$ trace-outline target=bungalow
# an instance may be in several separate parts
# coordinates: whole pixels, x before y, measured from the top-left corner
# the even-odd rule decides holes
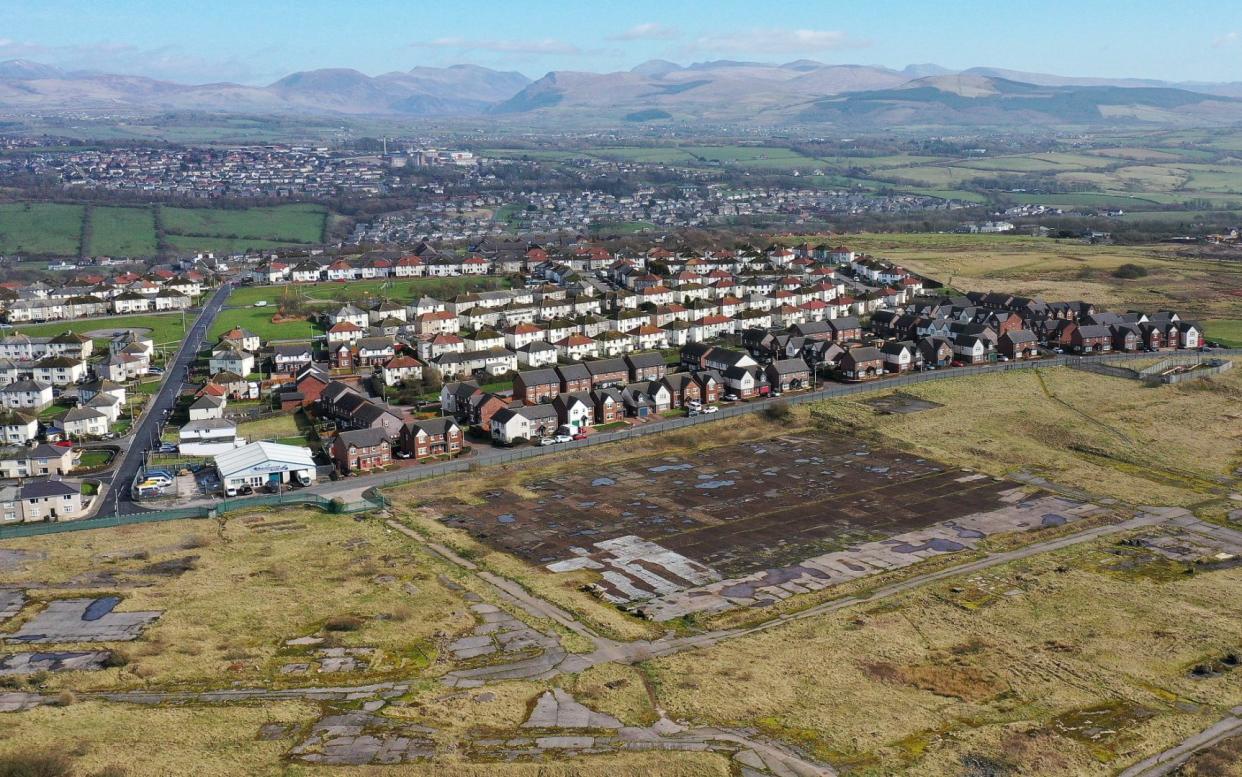
[[[334,438],[331,448],[331,456],[339,471],[343,474],[354,472],[365,472],[375,469],[387,467],[391,464],[391,445],[383,428],[366,428],[342,432]]]
[[[462,450],[464,443],[464,435],[459,425],[450,418],[438,418],[409,422],[403,426],[399,436],[400,448],[416,461],[432,456],[443,455],[453,455]]]
[[[867,346],[850,349],[843,355],[839,364],[840,372],[845,379],[859,381],[878,377],[884,373],[884,356],[876,347]]]
[[[628,368],[628,378],[632,382],[659,380],[664,377],[667,371],[667,365],[661,353],[651,351],[647,351],[639,353],[629,354],[622,358]]]

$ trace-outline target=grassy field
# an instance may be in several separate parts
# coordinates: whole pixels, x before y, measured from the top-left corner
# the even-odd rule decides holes
[[[921,455],[999,476],[1022,471],[1099,495],[1144,504],[1192,505],[1219,497],[1220,480],[1242,464],[1242,410],[1242,372],[1235,370],[1208,381],[1149,389],[1136,382],[1062,368],[1026,370],[929,383],[903,389],[904,393],[944,404],[940,408],[912,414],[879,415],[861,401],[843,400],[817,404],[813,412],[826,424],[884,436]]]
[[[1210,338],[1230,347],[1242,347],[1242,320],[1236,319],[1209,319],[1203,322],[1206,329],[1210,334]]]
[[[1228,707],[1242,699],[1242,671],[1200,680],[1190,677],[1188,667],[1237,645],[1242,629],[1229,604],[1242,594],[1242,569],[1173,576],[1159,563],[1132,573],[1114,573],[1113,544],[1099,543],[956,578],[899,597],[645,664],[661,706],[673,715],[729,726],[747,726],[796,743],[854,775],[921,775],[1004,774],[1046,777],[1115,774],[1120,767],[1163,749],[1218,719]],[[1093,739],[1080,729],[1094,715],[1103,732]]]
[[[0,203],[0,253],[46,254],[64,256],[77,256],[80,248],[81,226],[84,209],[83,205],[43,203]]]
[[[222,311],[213,323],[208,332],[207,339],[214,342],[223,333],[236,326],[246,328],[258,335],[265,342],[272,340],[296,340],[307,341],[323,332],[318,324],[308,320],[293,320],[276,323],[273,318],[277,311],[273,306],[261,308],[245,308]]]
[[[438,654],[437,630],[455,634],[474,624],[458,596],[437,581],[431,558],[377,522],[357,522],[311,510],[231,516],[223,526],[208,521],[147,524],[6,542],[6,548],[55,549],[55,553],[0,573],[5,584],[38,581],[50,586],[32,594],[46,600],[91,587],[63,583],[78,575],[105,571],[139,585],[123,585],[121,610],[164,610],[163,616],[136,642],[116,646],[130,659],[125,666],[96,672],[55,674],[54,685],[76,689],[170,684],[196,686],[219,684],[223,670],[230,679],[288,684],[312,682],[313,678],[282,675],[279,667],[304,655],[305,649],[285,647],[285,640],[312,634],[328,635],[338,645],[375,647],[381,652],[369,668],[349,675],[350,680],[416,672],[428,667]],[[148,571],[152,564],[194,557],[184,574]],[[330,630],[324,625],[332,618],[356,618],[350,630]],[[262,522],[289,522],[282,531],[265,531]],[[322,683],[343,679],[325,674]]]
[[[179,236],[239,240],[258,240],[276,243],[321,243],[326,214],[323,206],[298,204],[280,206],[240,209],[188,208],[162,207],[165,230],[172,236]]]
[[[92,236],[87,251],[90,255],[125,256],[153,256],[157,250],[153,213],[149,207],[93,207],[91,213]]]
[[[335,282],[265,286],[244,286],[233,289],[225,305],[232,307],[252,306],[257,301],[267,301],[270,307],[276,305],[285,294],[296,295],[308,300],[339,301],[369,297],[389,299],[400,302],[412,302],[423,296],[449,297],[464,293],[508,287],[508,278],[494,276],[462,277],[368,280],[345,283]]]
[[[1212,261],[1174,247],[1089,245],[1078,241],[1015,236],[908,233],[904,234],[858,234],[831,238],[854,249],[883,256],[962,291],[1000,291],[1041,297],[1046,300],[1088,300],[1105,309],[1174,309],[1189,319],[1242,319],[1242,268],[1233,263]],[[1112,272],[1126,262],[1146,267],[1149,276],[1133,280],[1116,279]]]
[[[154,213],[150,206],[95,206],[92,210],[90,240],[87,246],[81,247],[84,206],[77,204],[39,203],[0,203],[0,252],[76,256],[81,251],[88,255],[130,256],[154,256],[157,250]],[[161,207],[167,240],[174,250],[185,252],[205,251],[236,252],[252,249],[275,248],[318,243],[322,241],[327,212],[321,205],[291,204],[278,206],[234,209]]]
[[[184,338],[184,330],[182,326],[182,317],[180,313],[105,317],[105,318],[53,322],[40,324],[15,326],[13,330],[32,335],[53,335],[68,331],[84,333],[100,330],[118,330],[130,328],[150,330],[152,338],[157,344],[175,343]],[[194,322],[194,313],[187,313],[185,319],[187,328]]]

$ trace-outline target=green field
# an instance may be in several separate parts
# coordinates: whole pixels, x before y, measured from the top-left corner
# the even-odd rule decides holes
[[[164,207],[162,213],[165,229],[171,239],[176,236],[237,240],[257,240],[278,243],[317,243],[322,241],[326,212],[320,205],[298,205],[250,208],[244,210]]]
[[[150,206],[96,206],[92,208],[89,245],[81,246],[85,206],[78,204],[44,203],[0,203],[0,253],[18,253],[73,257],[83,254],[93,256],[154,256],[158,249],[154,213]],[[321,243],[328,213],[318,205],[291,204],[281,206],[235,209],[161,207],[166,239],[172,250],[184,253],[207,251],[227,253]]]
[[[75,256],[79,254],[81,230],[84,206],[75,204],[31,203],[0,203],[0,253],[21,253]]]
[[[265,286],[245,286],[234,289],[225,303],[229,307],[248,307],[259,301],[267,301],[270,306],[275,306],[285,294],[293,294],[309,300],[340,301],[370,297],[389,299],[398,302],[411,302],[423,296],[445,298],[468,292],[508,288],[508,279],[496,276],[477,276],[473,277],[460,277],[370,280],[345,283],[335,282]]]
[[[150,208],[142,207],[133,208],[123,207],[94,207],[91,212],[92,237],[86,251],[90,255],[121,256],[152,256],[157,250],[153,213]]]
[[[132,328],[150,330],[154,341],[158,344],[174,344],[183,339],[182,316],[178,313],[107,317],[77,321],[62,321],[33,325],[16,326],[13,330],[30,335],[54,335],[67,331],[73,331],[85,334],[86,332]],[[187,328],[194,322],[196,313],[187,313],[184,318]]]
[[[1242,319],[1209,319],[1202,322],[1205,330],[1207,339],[1220,343],[1228,347],[1237,348],[1242,348]]]
[[[214,342],[221,334],[236,326],[245,328],[260,336],[265,342],[271,340],[288,340],[309,341],[312,337],[322,334],[323,330],[316,323],[306,320],[297,320],[279,323],[274,323],[272,319],[277,312],[276,307],[244,308],[222,311],[209,330],[207,339]]]

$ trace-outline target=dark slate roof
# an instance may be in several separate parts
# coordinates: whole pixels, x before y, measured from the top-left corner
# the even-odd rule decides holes
[[[342,432],[339,436],[340,441],[347,446],[367,447],[376,446],[386,442],[387,439],[383,428],[367,428]]]
[[[61,481],[46,479],[44,480],[32,480],[25,483],[20,487],[20,498],[25,499],[55,497],[79,493],[79,490],[68,485]]]

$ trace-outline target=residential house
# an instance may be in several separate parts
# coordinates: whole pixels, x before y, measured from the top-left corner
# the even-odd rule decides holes
[[[531,440],[551,434],[559,424],[559,416],[555,408],[550,404],[529,405],[517,408],[507,408],[499,411],[491,418],[491,433],[494,441],[504,444],[511,444],[525,440]]]
[[[812,387],[811,372],[806,362],[802,358],[776,359],[766,367],[765,371],[767,380],[773,390],[786,391],[803,389]]]
[[[37,412],[47,408],[53,403],[53,390],[51,384],[29,379],[22,379],[14,382],[0,388],[0,405],[6,408],[27,410]]]
[[[192,403],[188,410],[189,420],[194,421],[222,418],[228,400],[222,397],[205,394]]]
[[[884,372],[885,357],[877,348],[869,346],[848,349],[839,362],[839,371],[845,379],[855,381],[870,379],[881,376]]]
[[[433,419],[409,422],[404,425],[400,433],[400,448],[416,461],[439,455],[455,455],[464,448],[464,435],[461,427],[450,418],[437,418]]]
[[[539,369],[519,372],[515,375],[513,382],[513,397],[529,404],[536,404],[550,401],[557,394],[561,391],[561,379],[554,369]]]
[[[661,353],[652,351],[647,351],[626,355],[623,359],[628,368],[630,382],[661,380],[667,372],[667,365]]]
[[[360,472],[364,473],[389,466],[392,462],[391,445],[383,428],[375,427],[340,432],[333,440],[330,450],[333,461],[342,474],[347,474]]]

